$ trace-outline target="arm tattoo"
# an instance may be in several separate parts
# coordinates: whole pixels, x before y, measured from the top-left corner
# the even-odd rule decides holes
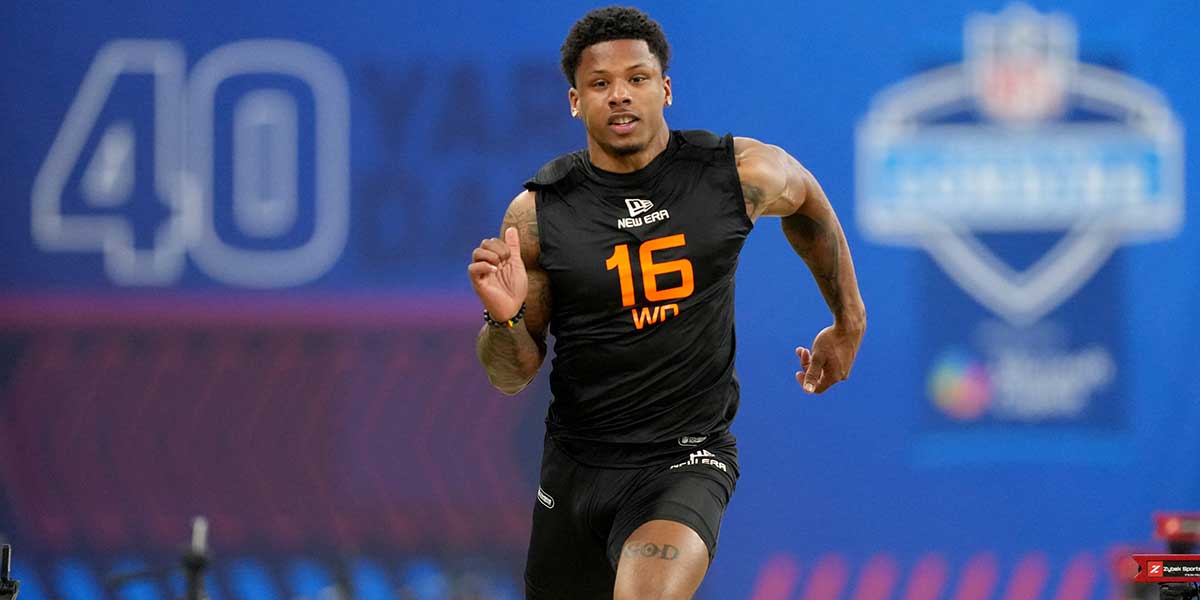
[[[748,213],[752,216],[758,216],[765,201],[764,194],[760,187],[751,184],[742,181],[742,191],[744,199],[748,209]]]
[[[735,164],[738,170],[741,181],[741,188],[748,215],[752,220],[761,215],[766,201],[766,195],[761,187],[746,181],[749,176],[743,174],[742,170],[751,157],[752,149],[762,146],[761,144],[749,144],[738,147],[735,140]]]
[[[508,394],[515,394],[528,385],[540,364],[542,351],[522,323],[515,327],[502,329],[484,325],[477,340],[477,354],[481,363],[485,366],[489,379],[494,386]]]
[[[841,284],[839,280],[842,247],[836,230],[825,223],[813,219],[803,214],[798,213],[781,219],[782,229],[787,239],[798,255],[802,257],[813,273],[817,283],[830,309],[835,315],[840,314],[843,308]]]
[[[657,558],[663,560],[674,560],[678,558],[679,554],[679,549],[669,544],[658,545],[653,543],[631,542],[625,546],[624,553],[631,557]]]
[[[481,330],[477,342],[477,354],[494,386],[507,393],[516,393],[526,386],[539,369],[546,351],[544,323],[539,323],[538,331],[527,329],[533,320],[539,318],[543,319],[550,302],[548,283],[530,268],[539,249],[539,233],[534,206],[528,206],[506,214],[501,227],[501,240],[508,227],[517,227],[520,240],[522,258],[525,262],[529,281],[529,294],[525,303],[535,306],[526,313],[526,319],[513,328],[496,328],[485,325]]]
[[[523,246],[526,241],[533,241],[537,239],[539,234],[536,216],[536,210],[534,206],[524,207],[504,216],[500,234],[502,240],[504,232],[510,227],[516,227],[522,239]]]
[[[523,238],[531,242],[536,241],[540,241],[540,234],[535,214],[524,221],[524,227],[521,231]]]

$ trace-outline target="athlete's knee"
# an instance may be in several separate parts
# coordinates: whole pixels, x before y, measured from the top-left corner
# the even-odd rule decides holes
[[[691,600],[695,590],[689,586],[684,586],[647,577],[633,577],[622,581],[619,577],[613,596],[614,600]]]

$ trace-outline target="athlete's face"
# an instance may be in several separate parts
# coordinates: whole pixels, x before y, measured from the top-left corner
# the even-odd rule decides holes
[[[664,107],[671,103],[671,79],[664,75],[658,58],[652,54],[644,40],[614,40],[591,45],[583,50],[575,76],[575,87],[569,91],[572,113],[582,119],[589,136],[602,150],[614,157],[625,157],[642,151],[659,135],[665,140]]]

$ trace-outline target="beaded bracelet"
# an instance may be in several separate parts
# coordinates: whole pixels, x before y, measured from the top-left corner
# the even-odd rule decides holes
[[[526,306],[523,302],[520,308],[516,315],[509,319],[502,321],[495,320],[488,312],[485,308],[483,312],[484,320],[489,326],[500,328],[511,328],[521,321],[526,311]]]

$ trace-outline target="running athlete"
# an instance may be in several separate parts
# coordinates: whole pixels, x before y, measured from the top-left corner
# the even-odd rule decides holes
[[[668,129],[663,112],[672,102],[668,44],[658,24],[636,9],[611,7],[590,12],[574,24],[562,48],[562,67],[569,84],[570,113],[584,122],[587,149],[555,159],[540,169],[506,210],[499,238],[485,239],[473,252],[468,276],[486,311],[476,350],[493,386],[515,395],[532,380],[547,355],[547,331],[555,338],[546,436],[525,577],[527,598],[538,600],[691,598],[705,575],[716,549],[721,519],[739,476],[735,441],[728,429],[738,406],[739,386],[734,370],[734,273],[742,244],[759,216],[779,216],[787,239],[808,266],[833,315],[833,323],[817,335],[810,348],[796,348],[801,369],[795,376],[806,392],[819,394],[848,376],[865,329],[865,312],[844,234],[824,192],[810,173],[782,149],[753,139]]]

